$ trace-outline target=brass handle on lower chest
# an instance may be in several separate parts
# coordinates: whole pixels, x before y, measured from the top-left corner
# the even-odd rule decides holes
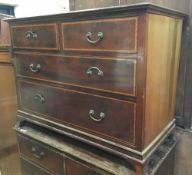
[[[102,77],[104,75],[103,71],[102,71],[97,67],[91,67],[87,69],[86,74],[88,75],[92,75],[94,70],[97,71],[97,75],[100,77]]]
[[[31,72],[36,73],[38,73],[40,71],[41,67],[41,66],[42,65],[38,64],[35,66],[34,64],[30,64],[29,67]]]
[[[92,44],[95,44],[101,41],[104,37],[104,33],[102,32],[98,32],[97,35],[98,39],[96,40],[92,40],[91,38],[93,37],[93,33],[91,32],[87,32],[86,37],[87,41]]]
[[[25,34],[25,37],[28,39],[36,39],[38,36],[36,32],[31,31],[27,31]]]
[[[40,160],[41,159],[45,156],[45,153],[42,151],[38,152],[38,150],[34,147],[32,147],[32,152],[34,157]]]
[[[105,113],[101,112],[98,117],[94,116],[95,114],[95,112],[92,108],[89,112],[89,116],[93,121],[97,122],[101,122],[105,117],[106,116]]]
[[[40,94],[36,94],[33,98],[34,100],[39,101],[43,104],[45,102],[45,98]]]

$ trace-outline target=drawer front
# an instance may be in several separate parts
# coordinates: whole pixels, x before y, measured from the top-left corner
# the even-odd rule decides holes
[[[108,175],[110,174],[105,172],[103,173],[99,173],[90,168],[79,163],[75,161],[69,159],[65,159],[65,167],[66,175],[78,175],[76,174],[81,175]]]
[[[51,175],[51,173],[47,172],[47,171],[40,168],[33,164],[28,162],[28,161],[22,158],[20,159],[21,165],[21,167],[22,175]]]
[[[53,151],[47,147],[33,140],[18,135],[18,141],[20,152],[20,153],[28,159],[31,160],[41,166],[56,174],[61,175],[63,175],[63,160],[62,156],[57,153]]]
[[[121,94],[126,95],[135,96],[136,60],[132,59],[104,59],[68,57],[59,57],[43,55],[27,55],[17,54],[16,57],[17,71],[19,75],[35,78],[50,80],[61,82],[67,84],[103,91]]]
[[[137,29],[138,17],[132,17],[128,18],[116,19],[101,20],[83,21],[79,22],[63,23],[62,26],[63,49],[66,50],[99,51],[123,52],[128,53],[133,53],[137,52]]]
[[[56,122],[64,124],[76,129],[87,132],[112,141],[130,144],[134,144],[135,132],[135,103],[98,96],[75,91],[58,88],[30,82],[19,81],[20,97],[20,106],[21,110],[36,114]]]
[[[59,49],[58,34],[57,24],[40,24],[38,25],[34,25],[12,26],[11,30],[12,36],[12,40],[13,48],[17,48],[36,49],[57,50]]]

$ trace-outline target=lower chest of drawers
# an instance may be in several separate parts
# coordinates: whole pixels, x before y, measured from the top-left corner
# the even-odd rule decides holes
[[[39,164],[34,164],[36,163],[32,162],[25,158],[22,157],[20,158],[21,162],[21,166],[23,175],[64,175],[62,174],[75,175],[77,174],[82,175],[93,175],[97,174],[98,175],[102,175],[92,169],[78,163],[73,160],[67,159],[65,160],[65,164],[63,164],[63,172],[59,174],[57,173],[51,172],[46,169],[47,167],[44,168],[39,166]],[[107,175],[109,173],[103,173],[103,175]],[[57,162],[58,161],[54,161],[55,165]],[[64,172],[65,170],[65,174]],[[53,161],[52,162],[53,164]]]
[[[22,171],[23,175],[77,175],[75,174],[84,175],[160,175],[158,174],[173,175],[173,162],[176,143],[173,136],[171,135],[157,148],[153,154],[151,154],[145,162],[138,162],[134,160],[122,159],[121,157],[109,154],[101,150],[95,149],[81,142],[75,141],[74,140],[57,133],[27,122],[19,122],[16,128],[17,132],[18,144],[20,152],[21,166]]]
[[[79,157],[79,161],[77,160],[69,154],[69,152],[72,151],[73,147],[71,147],[71,150],[68,146],[68,155],[63,154],[61,151],[55,149],[56,144],[54,142],[53,144],[53,148],[51,145],[47,145],[36,140],[30,138],[23,135],[18,134],[17,136],[19,145],[21,164],[23,175],[74,175],[78,174],[83,175],[96,175],[94,174],[101,175],[112,175],[112,174],[97,168],[92,165],[93,166],[90,166],[86,163],[82,163],[81,157]],[[49,143],[51,141],[50,138],[46,138],[44,135],[44,139],[49,139]],[[64,144],[63,147],[67,147]],[[78,153],[82,155],[84,154],[82,153]],[[86,157],[82,158],[85,159]],[[78,157],[78,155],[75,156]],[[86,151],[85,154],[86,156]]]

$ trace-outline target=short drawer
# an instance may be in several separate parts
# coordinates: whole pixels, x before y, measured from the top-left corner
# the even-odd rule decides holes
[[[79,163],[80,162],[73,161],[75,160],[67,159],[66,157],[65,162],[65,167],[66,175],[78,175],[76,174],[81,175],[110,175],[109,173],[103,172],[97,172],[91,168]]]
[[[20,159],[21,165],[21,167],[22,175],[54,175],[50,173],[45,170],[42,169],[32,163],[31,163],[28,161],[22,158]]]
[[[136,104],[132,102],[125,101],[93,95],[81,92],[74,91],[56,87],[48,86],[43,84],[23,81],[21,80],[18,85],[19,89],[20,99],[20,109],[42,117],[57,122],[57,123],[66,125],[79,130],[93,134],[101,137],[106,139],[127,144],[134,144],[135,136],[135,112]]]
[[[132,96],[135,96],[136,64],[136,59],[123,59],[97,58],[73,57],[68,57],[44,55],[34,55],[20,54],[16,54],[16,63],[17,71],[18,75],[41,79],[56,81],[76,86],[102,91],[120,94]]]
[[[138,17],[131,17],[127,18],[117,19],[95,20],[76,22],[62,23],[62,32],[63,50],[89,51],[115,52],[132,53],[137,52],[137,29]]]
[[[57,24],[53,23],[54,24],[45,24],[23,25],[13,26],[11,27],[12,41],[13,48],[17,48],[36,49],[54,50],[58,50],[59,49],[58,32]]]
[[[31,139],[27,138],[23,136],[18,135],[17,138],[18,138],[18,142],[21,155],[32,161],[55,174],[59,175],[63,175],[63,158],[61,155],[47,147]]]

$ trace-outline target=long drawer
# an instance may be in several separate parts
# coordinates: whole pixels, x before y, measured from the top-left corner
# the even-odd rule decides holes
[[[135,96],[135,92],[136,84],[135,86],[136,78],[136,59],[116,59],[104,58],[106,59],[99,58],[73,57],[42,55],[16,54],[16,60],[17,74],[23,76],[41,79],[50,80],[81,87],[94,89],[107,92],[118,93],[125,95]]]
[[[19,90],[20,104],[20,109],[50,120],[63,124],[82,131],[87,132],[106,139],[127,144],[134,144],[135,140],[135,113],[136,104],[132,102],[125,101],[94,95],[84,93],[50,86],[38,83],[24,81],[20,80],[18,83]]]
[[[62,32],[63,50],[84,51],[91,51],[112,52],[137,53],[137,37],[138,17],[128,17],[130,18],[114,19],[96,20],[84,21],[76,22],[62,23]]]
[[[19,135],[17,135],[18,142],[21,155],[34,162],[38,165],[46,169],[55,174],[59,175],[63,175],[63,157],[58,153],[47,147],[46,146],[35,141]]]
[[[31,49],[35,49],[54,50],[59,50],[60,46],[59,45],[58,32],[58,28],[56,23],[51,23],[53,24],[34,24],[24,25],[12,26],[11,29],[12,38],[13,38],[12,42],[13,48]]]

